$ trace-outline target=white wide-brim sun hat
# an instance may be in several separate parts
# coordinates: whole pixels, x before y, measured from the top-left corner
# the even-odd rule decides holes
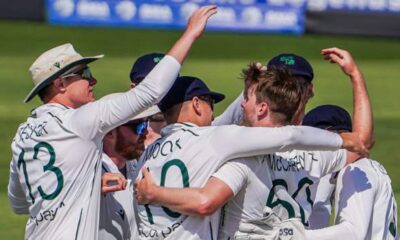
[[[49,85],[52,81],[56,79],[69,70],[74,67],[83,64],[87,64],[97,60],[105,56],[101,55],[86,57],[84,57],[75,51],[74,47],[69,43],[55,47],[49,50],[40,55],[31,66],[29,70],[31,74],[34,86],[33,88],[26,97],[24,101],[25,103],[29,101],[41,90],[45,87]]]

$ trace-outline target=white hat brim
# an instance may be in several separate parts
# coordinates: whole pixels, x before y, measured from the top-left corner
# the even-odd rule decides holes
[[[131,119],[134,120],[135,120],[148,117],[158,113],[160,112],[160,110],[157,105],[154,105],[140,113]]]

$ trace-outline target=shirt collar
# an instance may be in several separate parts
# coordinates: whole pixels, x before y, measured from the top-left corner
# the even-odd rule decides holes
[[[161,130],[161,136],[164,137],[172,134],[178,131],[179,131],[184,128],[189,128],[198,127],[197,125],[189,122],[178,122],[180,123],[175,123],[168,125]]]
[[[39,106],[31,111],[31,117],[35,118],[38,117],[39,117],[47,113],[57,109],[64,110],[68,109],[70,108],[66,106],[58,103],[50,103]]]

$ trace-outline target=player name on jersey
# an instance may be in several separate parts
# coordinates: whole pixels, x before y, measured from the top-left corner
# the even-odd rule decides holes
[[[276,154],[266,155],[263,159],[270,162],[270,166],[271,170],[276,171],[282,171],[289,172],[287,171],[297,172],[305,169],[305,161],[308,160],[315,161],[319,161],[316,157],[314,153],[310,152],[299,152],[289,158],[281,156]]]
[[[149,160],[150,158],[154,159],[158,157],[159,155],[166,156],[169,154],[174,152],[174,150],[183,148],[179,145],[180,139],[179,137],[177,140],[173,141],[167,140],[169,141],[161,142],[157,142],[153,145],[152,145],[145,151],[144,156],[145,161]]]

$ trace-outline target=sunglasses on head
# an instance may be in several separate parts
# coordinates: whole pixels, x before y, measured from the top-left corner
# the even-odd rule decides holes
[[[135,121],[137,122],[131,121],[123,125],[124,126],[129,127],[134,130],[135,134],[138,135],[143,135],[148,127],[148,120],[144,120],[146,121]]]
[[[76,76],[80,76],[84,79],[89,80],[93,80],[94,78],[91,72],[89,67],[85,67],[85,68],[79,70],[79,71],[72,73],[67,74],[61,77],[64,78],[68,78]]]

